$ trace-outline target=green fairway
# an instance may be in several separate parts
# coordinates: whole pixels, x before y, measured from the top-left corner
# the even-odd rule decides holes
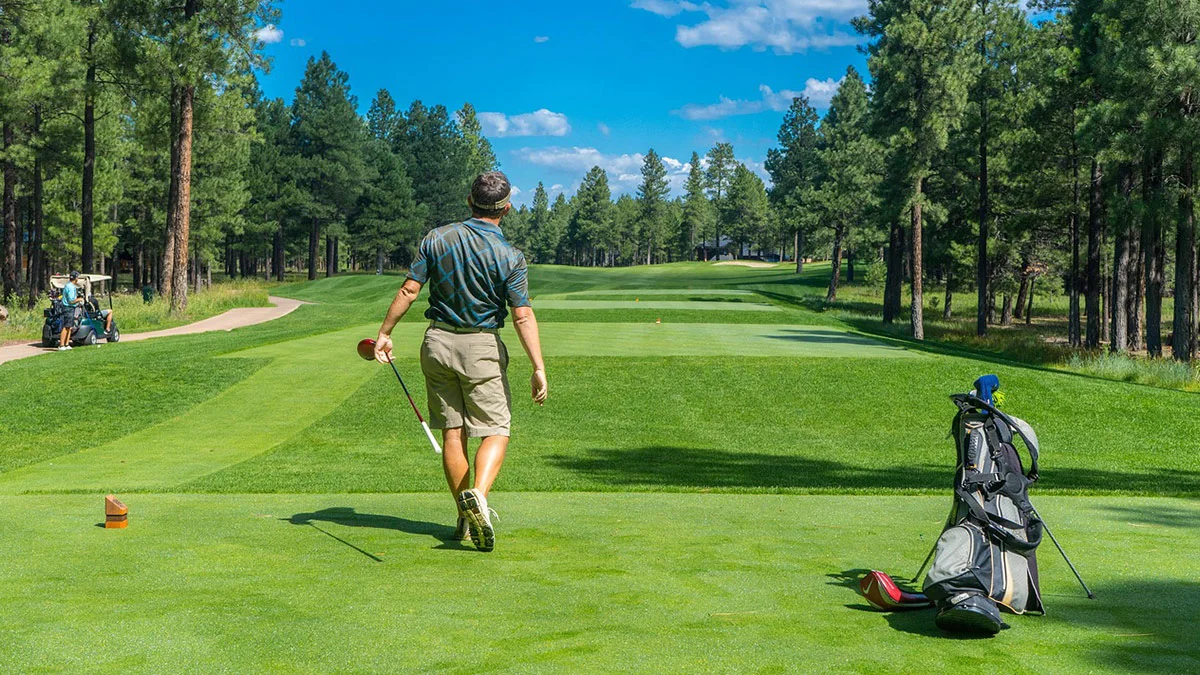
[[[511,354],[515,436],[492,502],[501,515],[497,552],[485,556],[447,539],[455,516],[439,466],[388,367],[356,357],[355,342],[373,335],[401,276],[348,275],[271,291],[313,302],[276,321],[239,330],[85,349],[0,366],[0,502],[10,516],[0,522],[1,672],[162,672],[187,662],[206,672],[629,672],[957,672],[970,665],[1024,672],[1185,672],[1200,668],[1190,617],[1197,598],[1200,477],[1200,396],[1063,373],[872,335],[787,297],[824,292],[817,274],[690,263],[623,269],[535,267],[529,271],[550,377],[550,399],[542,409],[528,399],[529,365],[510,326],[503,333]],[[1008,397],[1004,408],[1034,424],[1043,446],[1042,471],[1032,496],[1100,598],[1086,601],[1050,543],[1039,550],[1050,616],[1014,618],[1014,629],[986,643],[942,639],[928,612],[893,615],[867,611],[851,585],[864,568],[911,575],[944,519],[954,462],[949,396],[989,371],[999,374]],[[395,330],[397,365],[423,410],[426,402],[416,353],[428,321],[414,311]],[[98,529],[105,492],[117,492],[132,508],[128,531]]]
[[[144,496],[130,497],[129,530],[98,529],[103,506],[99,497],[0,497],[5,513],[21,515],[0,527],[7,545],[0,555],[5,618],[0,670],[171,672],[184,663],[203,663],[206,672],[413,672],[548,671],[563,672],[961,672],[966,663],[1001,672],[1190,672],[1198,667],[1194,618],[1200,509],[1192,502],[1156,499],[1043,499],[1039,503],[1099,598],[1087,601],[1051,546],[1040,553],[1048,616],[1009,617],[1013,629],[988,642],[941,639],[929,611],[895,614],[871,611],[851,587],[862,570],[873,567],[911,575],[943,515],[946,498],[538,494],[497,495],[505,544],[489,556],[448,540],[453,505],[442,495]]]

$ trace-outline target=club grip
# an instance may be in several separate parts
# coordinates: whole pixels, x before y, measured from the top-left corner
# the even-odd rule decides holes
[[[424,431],[429,441],[438,455],[442,454],[442,449],[432,432],[427,422],[423,421],[421,423]]]

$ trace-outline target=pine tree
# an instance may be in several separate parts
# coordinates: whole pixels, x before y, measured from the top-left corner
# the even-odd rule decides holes
[[[816,127],[818,119],[816,111],[809,103],[806,97],[800,96],[793,99],[778,133],[780,147],[769,150],[765,165],[772,178],[771,198],[776,208],[790,225],[794,238],[794,253],[797,275],[803,271],[807,226],[813,219],[814,214],[809,194],[817,187],[819,167],[818,152],[819,137]]]
[[[966,100],[972,54],[962,47],[970,42],[971,14],[967,0],[869,0],[869,16],[856,20],[857,29],[874,40],[868,49],[873,85],[874,118],[879,126],[880,134],[890,148],[888,175],[892,184],[907,186],[902,201],[891,205],[893,214],[907,208],[910,216],[912,287],[911,319],[913,337],[924,338],[922,210],[925,205],[924,186],[935,155],[946,147],[950,132],[959,125]]]
[[[469,103],[465,103],[462,109],[457,112],[456,117],[466,151],[466,177],[469,184],[477,175],[496,169],[498,164],[492,147],[487,138],[483,136],[481,127],[474,107]]]
[[[704,174],[698,153],[693,152],[689,164],[689,172],[685,187],[685,193],[679,239],[679,249],[688,259],[695,256],[698,243],[704,243],[714,223],[712,207],[704,191],[705,183]],[[703,259],[707,261],[708,249],[704,246]]]
[[[865,221],[875,205],[878,184],[882,170],[882,149],[870,132],[869,101],[866,83],[851,65],[840,84],[820,127],[821,142],[818,154],[819,172],[825,178],[811,194],[812,205],[819,210],[822,223],[834,232],[831,273],[825,302],[836,302],[845,244],[852,228]]]
[[[376,274],[382,274],[387,255],[407,241],[414,249],[420,239],[424,217],[414,202],[412,186],[401,161],[383,139],[374,138],[364,145],[364,164],[368,168],[366,181],[350,216],[349,227],[355,249],[374,259]]]
[[[540,263],[554,262],[558,244],[558,237],[551,231],[548,196],[543,184],[539,182],[535,189],[530,219],[530,239],[532,243],[532,256],[534,261]]]
[[[593,166],[585,176],[576,195],[576,205],[571,216],[568,227],[568,237],[574,256],[590,265],[598,264],[598,248],[605,244],[604,235],[610,228],[612,202],[607,173],[600,166]]]
[[[665,247],[666,217],[665,209],[670,188],[666,176],[666,170],[661,159],[652,147],[644,157],[641,173],[642,181],[637,190],[637,198],[641,211],[639,230],[646,247],[646,265],[651,264],[653,253]]]
[[[726,210],[729,215],[730,235],[739,245],[739,257],[744,243],[760,240],[761,235],[768,225],[770,205],[763,181],[743,164],[739,162],[735,168],[727,195]]]
[[[714,232],[714,243],[715,255],[719,258],[721,250],[722,227],[727,221],[725,198],[731,181],[735,165],[734,153],[732,144],[723,142],[714,145],[710,150],[707,156],[709,164],[705,172],[706,187],[716,214]]]
[[[300,211],[310,223],[308,255],[308,279],[316,279],[322,228],[340,222],[356,202],[365,170],[361,146],[364,141],[365,130],[355,110],[357,101],[350,92],[347,74],[339,70],[326,51],[319,59],[310,57],[303,80],[297,90],[292,106],[292,142],[297,156],[296,181],[300,191]],[[333,254],[336,247],[327,235],[326,258],[327,276],[333,272],[336,264]]]
[[[386,89],[380,89],[371,103],[366,116],[367,132],[371,137],[388,143],[389,147],[396,142],[403,125],[403,118],[397,109],[395,101]]]

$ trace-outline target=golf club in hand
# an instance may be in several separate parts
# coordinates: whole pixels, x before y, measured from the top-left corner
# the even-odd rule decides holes
[[[412,398],[404,382],[389,353],[387,359],[408,400],[430,443],[437,454],[442,454],[442,449]],[[365,360],[376,360],[375,350],[376,341],[370,338],[361,340],[358,344],[357,349],[359,356]]]

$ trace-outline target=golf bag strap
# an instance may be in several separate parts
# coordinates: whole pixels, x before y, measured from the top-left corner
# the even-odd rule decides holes
[[[1002,542],[1015,551],[1023,554],[1035,550],[1040,543],[1042,531],[1041,521],[1031,513],[1023,513],[1029,521],[1027,525],[1009,520],[1000,516],[988,513],[976,500],[973,494],[960,487],[955,489],[956,497],[967,506],[970,515],[974,521],[996,539]],[[1009,528],[1026,531],[1027,539],[1023,540],[1013,535]]]
[[[956,394],[950,397],[962,410],[964,402],[977,409],[986,411],[991,413],[1004,422],[1021,437],[1031,458],[1030,470],[1025,474],[1030,481],[1036,481],[1038,477],[1038,463],[1039,453],[1037,446],[1011,418],[991,404],[975,396],[967,394]]]

